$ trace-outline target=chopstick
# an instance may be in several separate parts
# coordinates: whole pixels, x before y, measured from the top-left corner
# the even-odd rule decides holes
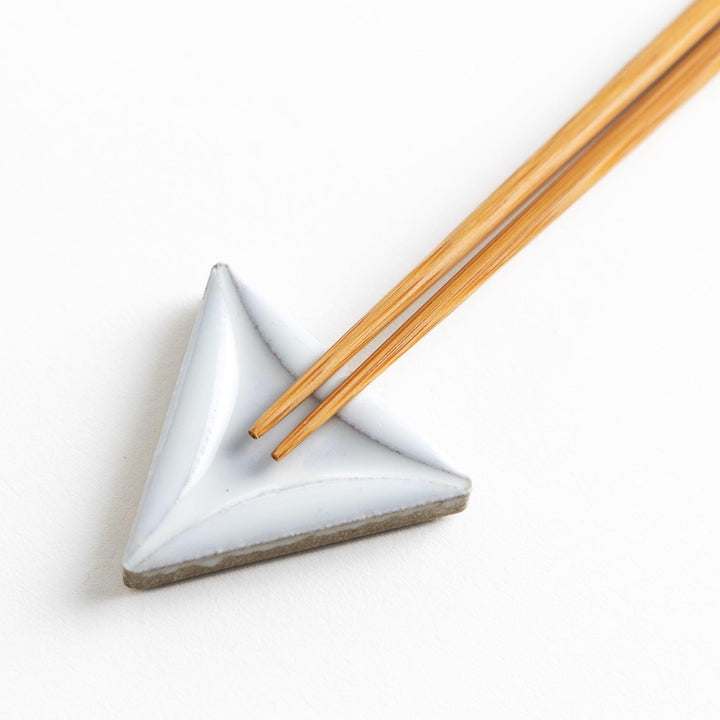
[[[720,25],[718,25],[623,113],[561,174],[556,178],[494,238],[482,249],[295,428],[278,446],[272,454],[276,461],[284,457],[338,411],[384,370],[455,309],[477,288],[557,217],[720,69]]]
[[[720,0],[698,0],[690,6],[627,65],[583,108],[523,165],[477,208],[428,256],[335,343],[261,415],[249,431],[252,437],[260,437],[277,424],[324,383],[353,356],[415,302],[436,282],[472,251],[485,238],[493,233],[527,202],[599,132],[676,62],[720,21]]]

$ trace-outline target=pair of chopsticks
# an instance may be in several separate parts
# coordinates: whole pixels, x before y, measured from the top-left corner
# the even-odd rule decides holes
[[[271,455],[276,461],[283,458],[343,407],[384,370],[455,309],[487,279],[575,201],[671,113],[720,70],[720,0],[697,0],[626,66],[598,94],[448,236],[425,260],[421,263],[327,351],[288,390],[265,411],[249,431],[251,437],[261,437],[297,407],[456,264],[474,250],[480,249],[461,269],[331,393],[279,445]]]

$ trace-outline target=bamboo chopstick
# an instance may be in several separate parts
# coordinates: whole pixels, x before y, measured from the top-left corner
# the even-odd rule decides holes
[[[640,97],[614,122],[558,177],[528,206],[409,319],[288,435],[271,455],[275,460],[281,459],[329,419],[385,369],[456,308],[489,277],[510,259],[606,173],[613,166],[720,69],[720,24]]]
[[[428,256],[329,349],[259,417],[248,433],[253,437],[260,437],[280,421],[325,382],[353,356],[489,235],[495,231],[563,167],[585,145],[720,21],[720,0],[698,0],[690,6],[627,65],[584,107],[523,165],[477,208]]]

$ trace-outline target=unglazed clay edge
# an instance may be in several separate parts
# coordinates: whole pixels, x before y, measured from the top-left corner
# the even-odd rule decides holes
[[[435,519],[442,516],[457,513],[465,509],[469,496],[469,491],[461,495],[444,500],[321,529],[277,539],[269,542],[229,551],[198,560],[136,573],[124,569],[123,580],[128,587],[135,589],[147,589],[221,570],[227,569],[322,546],[357,538]]]

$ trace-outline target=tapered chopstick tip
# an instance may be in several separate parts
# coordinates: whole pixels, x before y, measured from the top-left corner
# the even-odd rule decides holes
[[[269,431],[281,420],[283,416],[278,417],[277,414],[273,411],[274,407],[271,407],[257,419],[251,427],[248,432],[252,438],[257,439],[265,435]]]

